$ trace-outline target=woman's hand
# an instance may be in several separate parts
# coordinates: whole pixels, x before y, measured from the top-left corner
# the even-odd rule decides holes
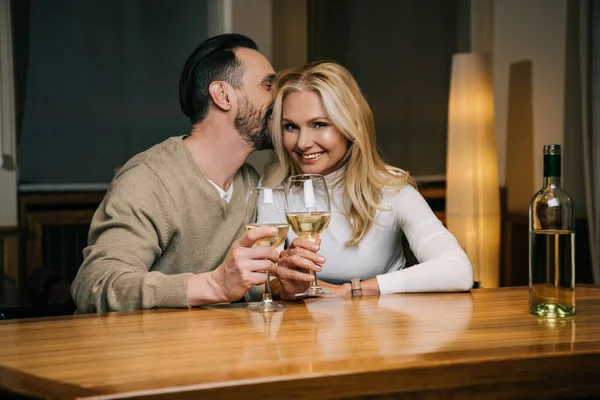
[[[351,283],[346,283],[342,285],[338,285],[332,284],[319,280],[320,287],[326,290],[333,292],[333,297],[350,297],[352,293],[351,287]]]
[[[288,249],[282,251],[277,266],[276,271],[281,269],[296,270],[300,272],[307,273],[310,271],[320,272],[322,269],[321,264],[325,263],[325,258],[317,253],[320,247],[320,240],[312,241],[305,239],[295,238]],[[309,282],[296,280],[288,277],[290,274],[284,273],[285,270],[275,273],[278,282],[273,281],[272,291],[274,295],[284,300],[294,300],[298,298],[294,295],[304,292],[309,287]]]

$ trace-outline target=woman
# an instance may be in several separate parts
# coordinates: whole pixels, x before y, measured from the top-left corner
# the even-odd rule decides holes
[[[407,172],[384,163],[377,153],[373,115],[355,80],[345,68],[335,62],[317,62],[295,69],[281,72],[277,79],[271,129],[277,159],[268,168],[263,181],[264,186],[281,185],[289,176],[302,173],[323,174],[328,185],[331,202],[331,222],[321,237],[320,244],[297,238],[291,231],[288,237],[291,246],[280,254],[279,266],[283,268],[298,268],[318,271],[323,286],[341,296],[351,295],[350,279],[360,277],[364,295],[409,292],[465,291],[473,286],[473,270],[468,258],[455,239],[435,216],[425,200],[413,186],[414,182]],[[284,299],[290,299],[307,288],[307,282],[277,281],[272,282],[274,293]],[[403,233],[420,264],[405,269],[405,258],[399,241]]]

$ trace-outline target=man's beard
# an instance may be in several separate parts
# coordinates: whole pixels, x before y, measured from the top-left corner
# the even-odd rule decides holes
[[[272,111],[272,105],[266,108],[263,113],[257,108],[252,106],[245,97],[243,97],[238,111],[234,121],[234,125],[236,129],[245,141],[255,150],[273,149],[272,139],[269,130],[269,121]]]

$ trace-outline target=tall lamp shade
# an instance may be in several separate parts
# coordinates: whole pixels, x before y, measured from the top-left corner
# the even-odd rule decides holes
[[[446,174],[447,183],[446,204],[446,219],[448,228],[466,252],[474,268],[475,279],[483,287],[499,287],[500,219],[499,190],[497,155],[494,127],[494,110],[492,86],[487,61],[483,55],[471,53],[453,55],[448,115],[447,159]]]

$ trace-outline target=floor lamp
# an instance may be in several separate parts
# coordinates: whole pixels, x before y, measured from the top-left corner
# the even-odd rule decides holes
[[[471,53],[453,55],[449,102],[448,121],[446,219],[448,228],[466,252],[474,268],[475,280],[483,287],[499,287],[500,221],[499,190],[496,142],[494,131],[494,109],[492,85],[487,60],[483,55]]]

